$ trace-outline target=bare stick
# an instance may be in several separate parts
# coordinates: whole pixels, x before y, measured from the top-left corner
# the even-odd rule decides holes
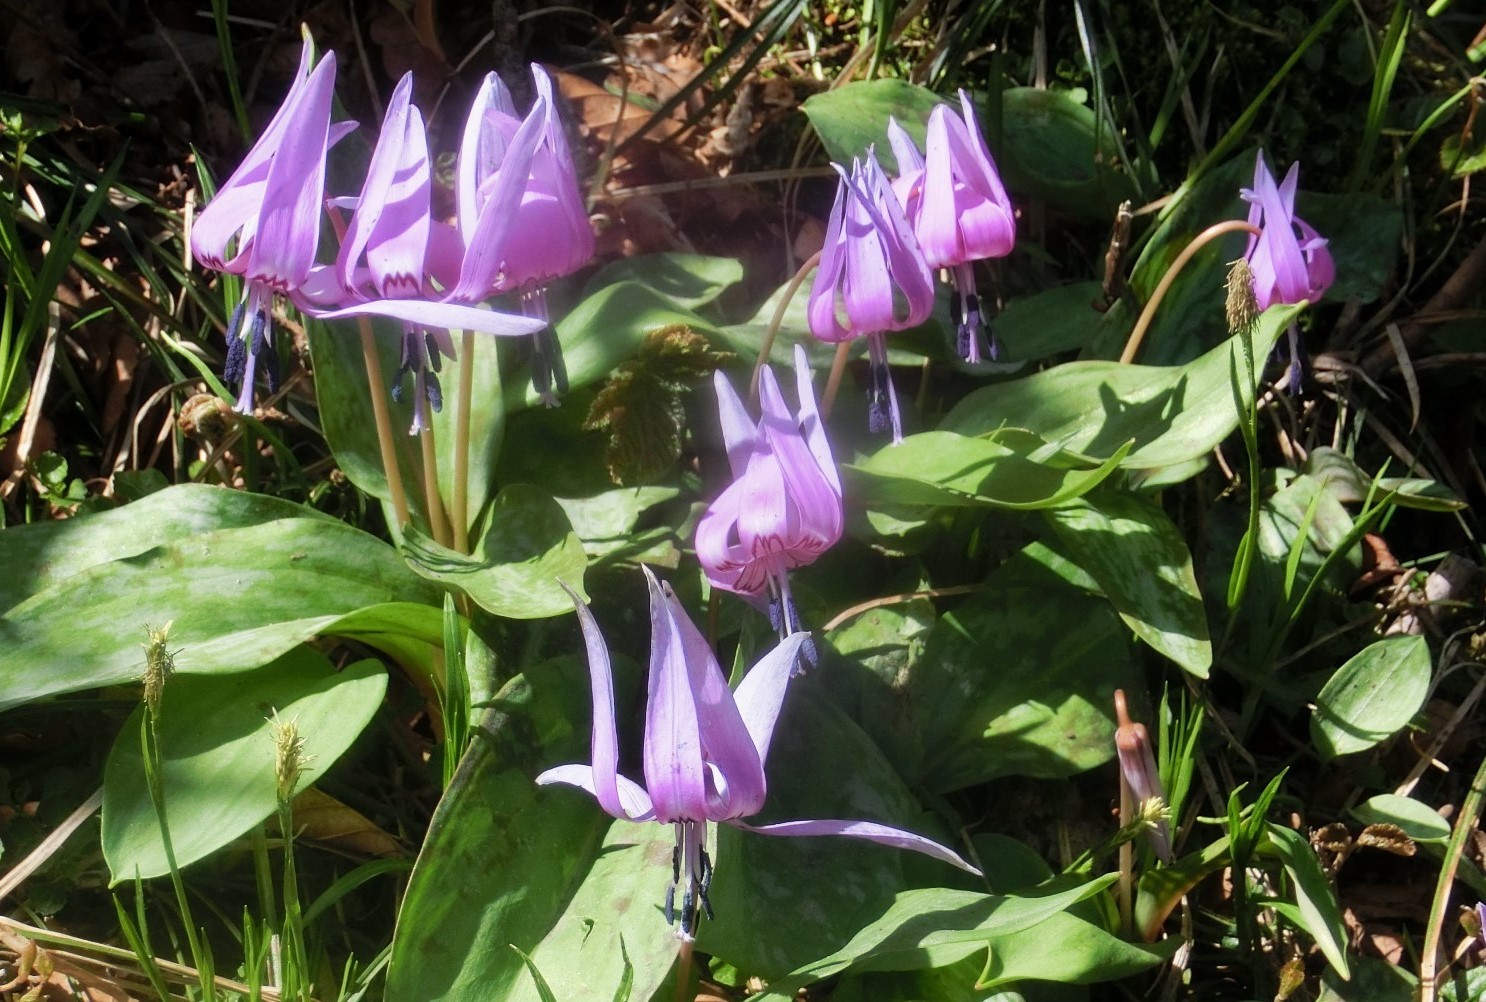
[[[441,546],[452,547],[453,541],[448,519],[439,493],[438,474],[438,465],[433,428],[429,424],[421,429],[419,436],[423,463],[423,481],[425,505],[431,535]]]
[[[408,523],[409,517],[404,488],[395,448],[390,414],[382,391],[385,385],[370,320],[363,316],[357,318],[361,337],[364,359],[370,385],[370,393],[382,463],[399,530]]]
[[[819,408],[822,420],[829,418],[848,358],[851,341],[843,341],[838,344]]]

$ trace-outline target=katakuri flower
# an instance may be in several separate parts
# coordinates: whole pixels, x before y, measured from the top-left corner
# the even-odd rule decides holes
[[[393,92],[359,198],[331,200],[334,206],[354,208],[334,265],[317,266],[296,296],[303,311],[324,319],[376,314],[401,321],[403,329],[400,365],[392,386],[393,399],[401,401],[404,378],[411,376],[413,388],[411,433],[416,434],[429,425],[428,409],[441,410],[442,393],[438,378],[442,357],[455,357],[450,329],[472,330],[494,335],[525,336],[540,328],[541,322],[460,303],[443,302],[429,277],[438,267],[432,236],[436,224],[431,218],[431,172],[424,120],[411,101],[413,77],[406,73]]]
[[[271,389],[276,385],[278,368],[270,319],[275,293],[292,295],[309,276],[318,248],[327,149],[356,126],[352,123],[330,124],[336,64],[333,51],[314,65],[314,45],[306,30],[300,63],[290,91],[271,121],[237,169],[196,217],[190,238],[193,256],[208,268],[243,276],[246,296],[233,310],[227,331],[227,358],[223,373],[225,383],[242,383],[236,410],[251,414],[257,364],[262,358]]]
[[[1123,690],[1116,689],[1115,696],[1117,723],[1115,738],[1117,754],[1122,780],[1129,792],[1137,817],[1152,817],[1146,830],[1147,839],[1159,859],[1169,864],[1172,860],[1172,846],[1169,822],[1160,813],[1164,805],[1165,793],[1147,729],[1144,725],[1131,719]]]
[[[864,161],[854,161],[850,174],[835,164],[841,177],[808,303],[808,318],[813,335],[823,341],[834,343],[861,336],[867,336],[872,377],[869,417],[872,432],[891,430],[894,444],[902,440],[901,418],[887,363],[884,331],[909,329],[923,323],[932,311],[934,298],[932,274],[900,204],[871,150]]]
[[[544,772],[535,779],[538,784],[566,783],[586,790],[608,814],[623,820],[674,825],[673,883],[667,895],[666,914],[682,939],[693,939],[702,912],[712,914],[708,894],[713,868],[705,848],[708,822],[720,822],[764,835],[843,835],[919,852],[974,873],[979,872],[950,850],[925,837],[884,825],[866,821],[810,820],[751,826],[740,820],[761,811],[766,799],[765,763],[778,717],[805,634],[791,634],[753,667],[733,693],[715,657],[669,587],[658,582],[645,568],[650,595],[651,645],[643,752],[644,787],[618,773],[619,756],[612,675],[607,647],[595,620],[576,595],[572,594],[587,648],[593,706],[591,765],[562,765]],[[681,891],[679,915],[675,901],[678,886]]]
[[[573,273],[593,259],[595,241],[579,187],[574,162],[559,115],[551,80],[540,66],[531,64],[537,98],[525,119],[517,118],[509,92],[495,74],[488,75],[475,99],[462,139],[457,175],[458,225],[465,247],[465,264],[456,288],[458,296],[480,298],[497,293],[518,293],[524,312],[544,324],[533,336],[532,383],[545,403],[556,405],[554,390],[566,392],[567,378],[556,333],[550,325],[545,291],[550,280]]]
[[[713,586],[752,597],[768,591],[772,618],[783,636],[801,629],[789,591],[787,570],[811,563],[842,536],[843,524],[841,483],[817,408],[805,350],[794,346],[798,410],[792,415],[769,366],[759,372],[760,419],[754,423],[722,371],[714,373],[722,431],[734,480],[706,510],[695,533],[698,559]]]
[[[981,360],[982,349],[994,359],[998,350],[993,334],[989,340],[975,286],[973,261],[1010,255],[1015,243],[1015,217],[1010,200],[982,134],[969,95],[960,90],[961,114],[957,115],[949,105],[938,105],[929,118],[925,155],[921,155],[913,141],[895,120],[889,120],[888,135],[900,172],[894,187],[930,268],[950,270],[956,292],[951,302],[957,329],[957,351],[971,364]]]
[[[1263,310],[1276,303],[1293,304],[1305,300],[1316,302],[1335,280],[1335,267],[1325,239],[1312,227],[1296,215],[1294,209],[1298,180],[1299,162],[1292,164],[1283,181],[1277,185],[1261,151],[1257,154],[1253,187],[1240,190],[1241,197],[1250,204],[1248,223],[1262,232],[1251,235],[1244,255],[1254,275],[1253,286],[1258,308]],[[1291,389],[1298,392],[1302,371],[1303,350],[1297,328],[1293,323],[1289,329]]]

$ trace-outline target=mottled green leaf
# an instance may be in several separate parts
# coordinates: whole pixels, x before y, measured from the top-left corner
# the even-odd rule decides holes
[[[1299,919],[1298,923],[1312,938],[1332,967],[1345,979],[1350,975],[1347,955],[1348,932],[1330,882],[1305,836],[1281,825],[1269,824],[1269,844],[1278,855],[1291,882],[1297,914],[1290,917]]]
[[[505,617],[523,619],[545,618],[571,611],[571,600],[558,582],[562,582],[582,594],[584,573],[587,564],[582,545],[561,505],[541,489],[515,483],[501,490],[491,506],[487,528],[477,541],[474,555],[465,555],[442,546],[411,528],[405,533],[404,546],[409,564],[420,575],[463,591],[486,611]]]
[[[1432,661],[1427,641],[1421,635],[1384,638],[1369,645],[1339,668],[1316,697],[1316,708],[1311,720],[1311,738],[1323,757],[1332,758],[1372,747],[1405,727],[1422,706],[1429,689]]]
[[[852,496],[867,505],[912,505],[1033,509],[1055,506],[1093,489],[1117,468],[1125,454],[1124,448],[1092,469],[1070,460],[1038,436],[1013,427],[973,438],[947,431],[932,431],[906,437],[900,444],[884,446],[861,463],[846,465]]]
[[[142,672],[144,628],[173,621],[170,640],[179,672],[198,673],[241,671],[267,663],[318,632],[350,632],[440,638],[439,591],[411,572],[390,546],[344,523],[314,518],[293,518],[204,533],[89,568],[68,577],[10,610],[0,622],[0,709],[55,694],[138,679]],[[428,606],[426,620],[416,614],[417,606]]]
[[[622,258],[604,265],[586,284],[582,298],[591,297],[604,287],[628,280],[642,283],[680,307],[694,310],[713,302],[727,289],[743,280],[743,266],[737,259],[676,252],[665,252]]]
[[[1204,456],[1238,427],[1230,373],[1244,370],[1237,340],[1230,339],[1186,366],[1162,367],[1089,361],[1066,363],[1025,378],[975,390],[954,407],[942,423],[940,429],[974,437],[1003,428],[1023,428],[1068,451],[1104,460],[1115,456],[1130,443],[1135,443],[1118,462],[1123,468],[1152,469],[1175,465]],[[1274,307],[1261,316],[1254,335],[1254,356],[1261,359],[1299,311],[1297,307]]]
[[[1363,825],[1380,824],[1390,824],[1396,826],[1413,840],[1426,842],[1433,841],[1442,842],[1449,837],[1451,830],[1450,823],[1435,810],[1415,799],[1394,794],[1382,794],[1373,797],[1353,808],[1351,812]]]
[[[1206,678],[1212,662],[1212,649],[1203,602],[1197,584],[1190,553],[1178,530],[1158,504],[1134,494],[1107,491],[1073,501],[1044,513],[1066,550],[1078,564],[1094,578],[1126,623],[1150,646],[1199,678]]]
[[[854,82],[810,96],[802,107],[831,159],[848,167],[854,159],[862,159],[869,148],[875,148],[878,159],[890,175],[899,171],[886,134],[889,117],[896,118],[923,151],[928,119],[932,110],[943,101],[931,91],[895,78]]]

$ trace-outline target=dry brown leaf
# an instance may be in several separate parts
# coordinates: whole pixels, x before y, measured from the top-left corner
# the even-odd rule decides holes
[[[308,838],[359,855],[379,857],[407,857],[407,850],[395,837],[381,829],[363,815],[312,786],[294,798],[293,815],[298,837]]]

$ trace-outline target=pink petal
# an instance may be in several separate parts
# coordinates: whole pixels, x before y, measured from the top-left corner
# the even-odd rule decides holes
[[[784,639],[747,672],[734,694],[738,709],[746,729],[753,741],[760,764],[766,763],[771,741],[789,682],[799,661],[800,649],[809,638],[809,633],[793,633]]]
[[[817,406],[813,388],[811,370],[803,346],[796,344],[794,353],[797,393],[799,401],[798,424],[801,432],[823,475],[838,496],[842,493],[839,476]]]
[[[545,327],[546,322],[536,319],[511,315],[471,305],[414,299],[388,299],[368,301],[329,311],[307,310],[320,319],[335,319],[352,316],[383,316],[422,326],[452,330],[470,330],[497,336],[527,336]]]
[[[535,778],[536,785],[560,783],[578,787],[599,799],[606,812],[615,817],[635,822],[654,821],[654,811],[649,796],[643,788],[622,775],[614,775],[611,795],[615,797],[620,810],[616,811],[604,805],[598,793],[599,784],[594,766],[571,764],[548,769]]]
[[[735,479],[743,474],[758,437],[756,427],[723,371],[714,371],[714,386],[718,402],[719,420],[732,473]]]
[[[807,313],[812,334],[818,339],[832,344],[854,337],[854,332],[842,322],[839,298],[839,287],[845,271],[844,234],[844,220],[849,183],[840,166],[835,169],[842,175],[829,218],[827,231],[808,301]]]
[[[886,825],[866,821],[822,820],[796,821],[757,826],[748,825],[735,820],[728,822],[738,828],[758,834],[774,836],[806,836],[831,835],[855,838],[891,847],[913,851],[950,864],[980,877],[982,872],[951,850],[928,838]]]

